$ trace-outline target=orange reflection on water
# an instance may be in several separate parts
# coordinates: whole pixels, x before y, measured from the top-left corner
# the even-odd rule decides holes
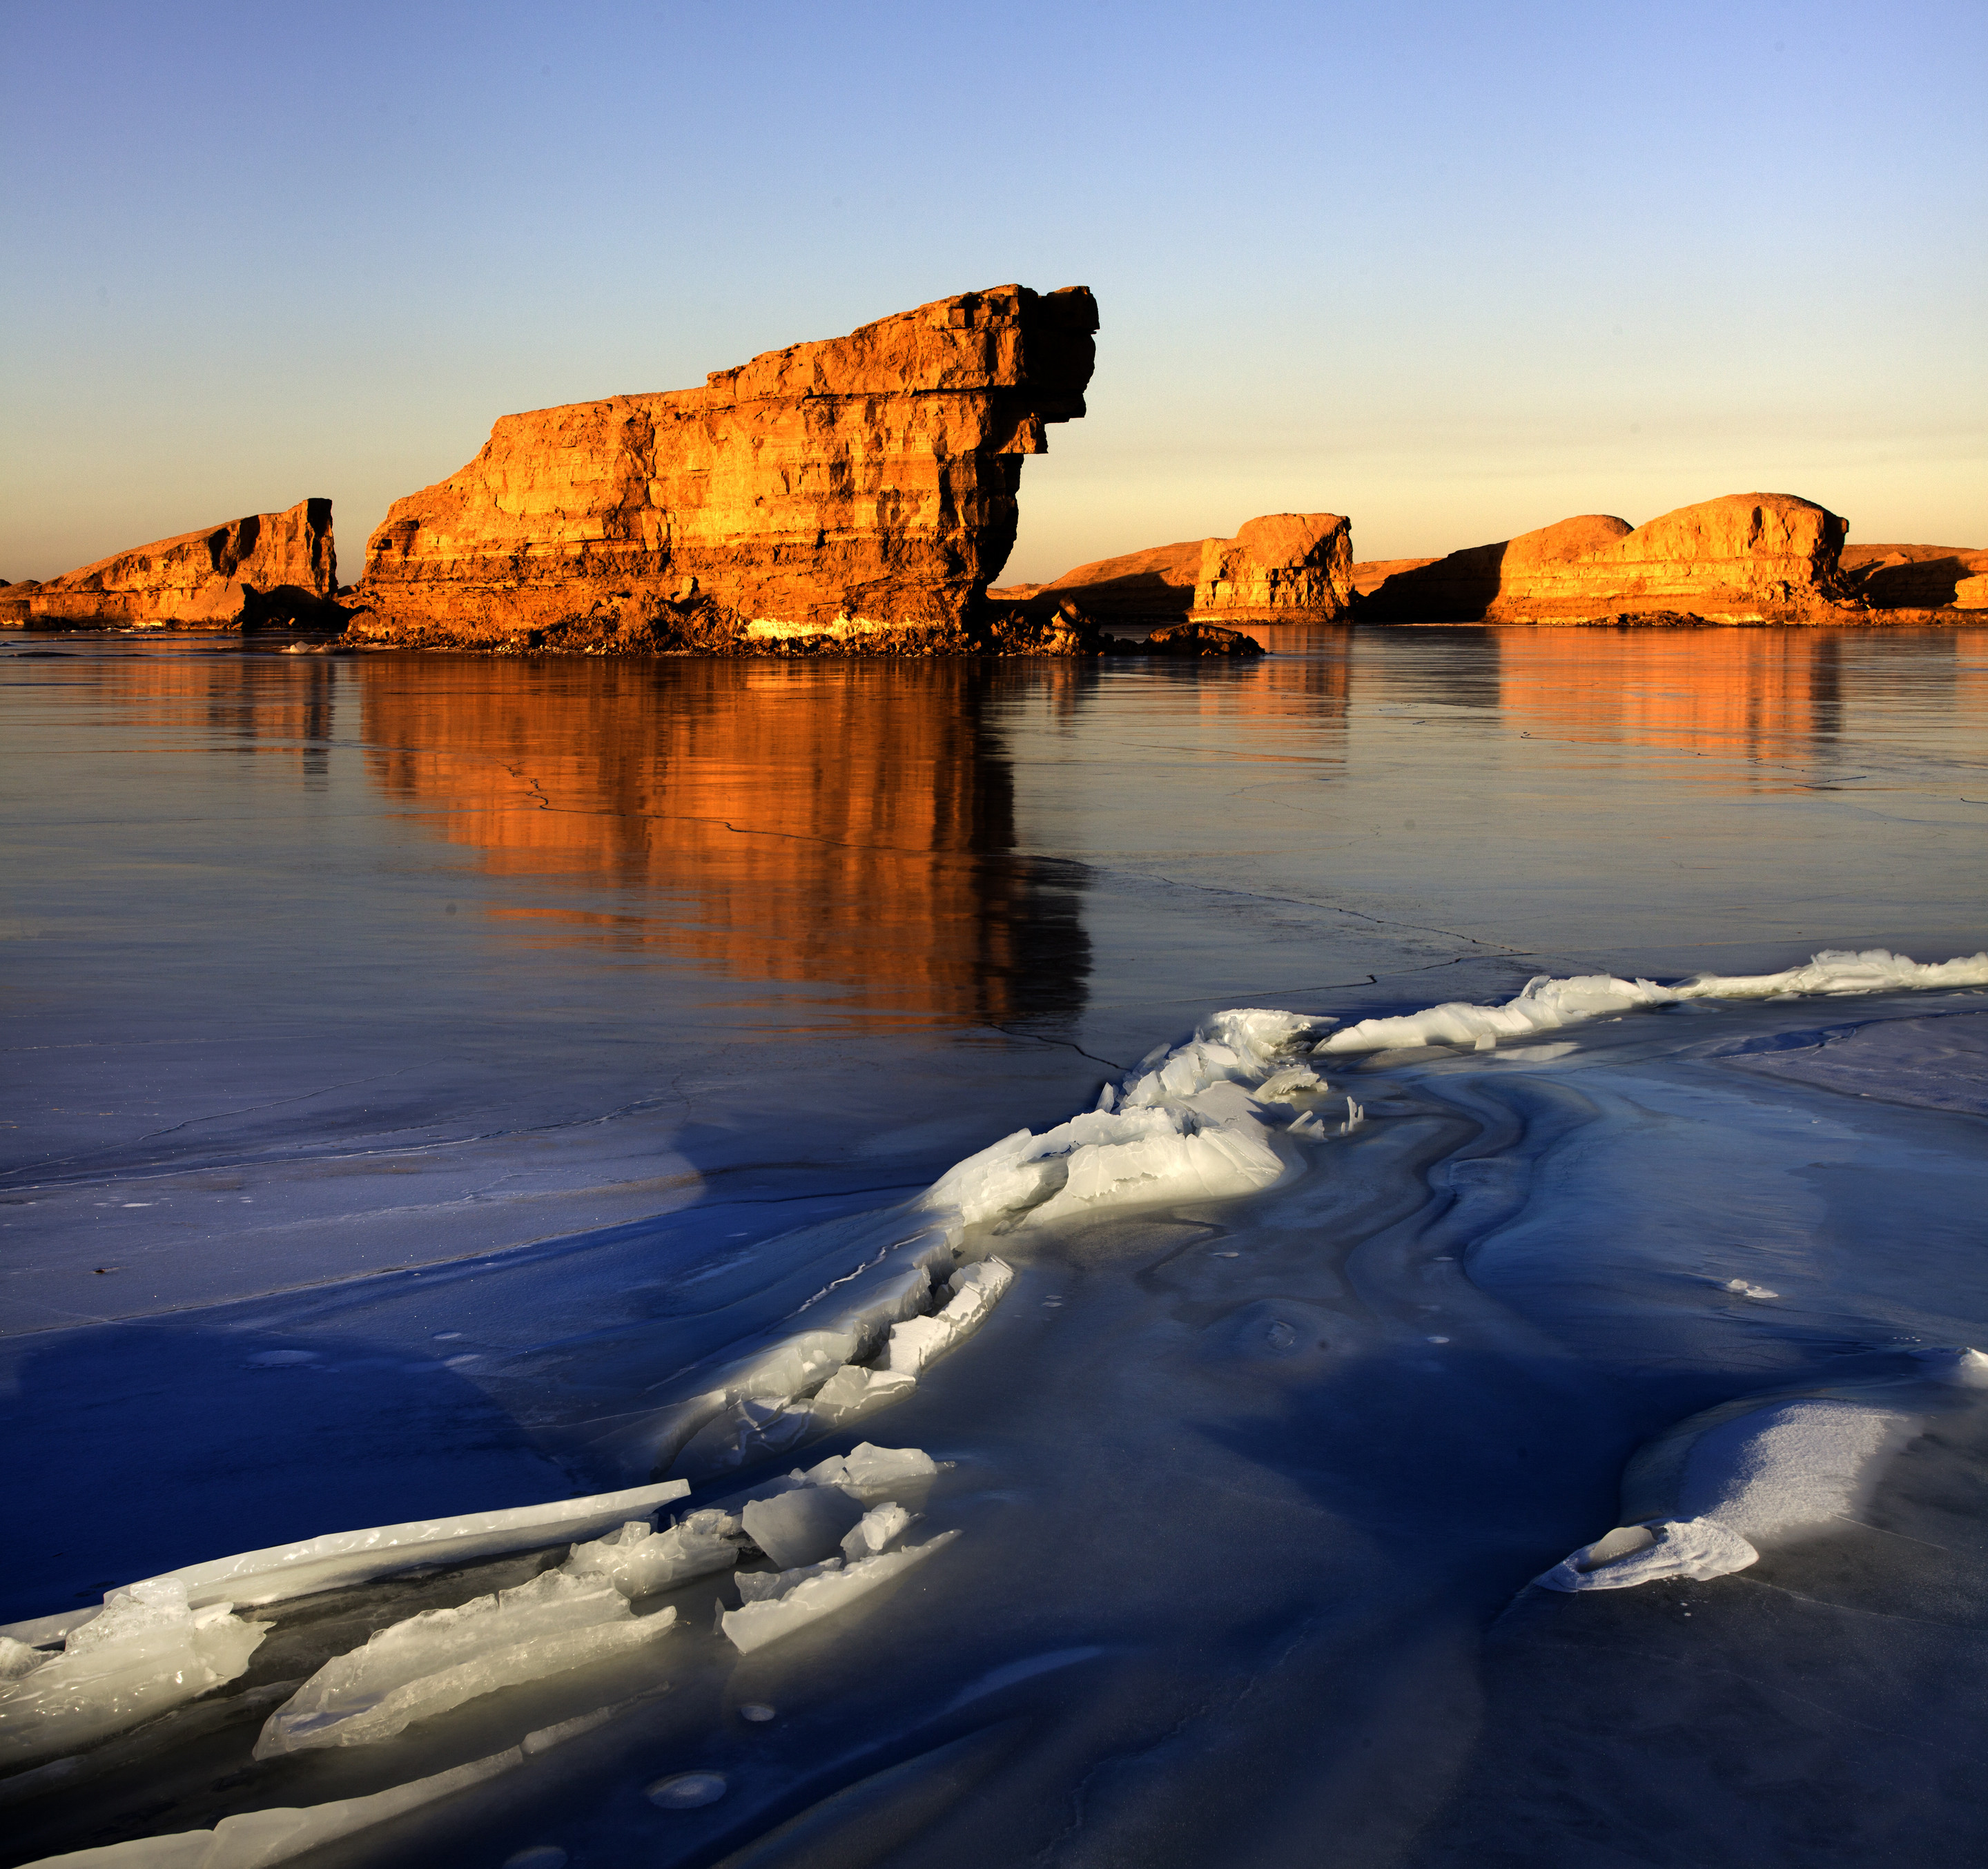
[[[1801,760],[1813,757],[1817,742],[1838,732],[1844,698],[1844,634],[1838,630],[1723,627],[1675,630],[1513,627],[1496,630],[1500,701],[1508,724],[1523,730],[1762,760]]]
[[[554,884],[539,900],[492,911],[532,922],[547,937],[663,949],[741,980],[823,983],[838,1002],[916,1021],[988,1022],[1080,1004],[1088,956],[1067,873],[1016,857],[1013,776],[991,715],[1019,697],[1065,707],[1080,671],[1067,664],[674,660],[505,665],[391,657],[357,664],[371,773],[387,793],[418,808],[443,836],[477,850],[488,874]]]

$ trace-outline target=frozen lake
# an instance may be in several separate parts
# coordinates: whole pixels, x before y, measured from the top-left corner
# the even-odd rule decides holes
[[[311,1863],[496,1865],[539,1845],[587,1864],[1837,1864],[1978,1855],[1988,1844],[1976,1762],[1988,1671],[1988,1391],[1956,1350],[1988,1347],[1988,974],[1838,965],[1776,991],[1743,985],[1831,951],[1971,957],[1988,934],[1988,631],[1368,630],[1289,630],[1252,664],[489,661],[441,654],[288,655],[208,639],[26,637],[0,646],[8,1066],[0,1198],[9,1482],[0,1621],[69,1617],[140,1578],[306,1538],[688,1479],[699,1509],[870,1441],[952,1463],[903,1492],[919,1540],[960,1535],[809,1626],[747,1650],[713,1626],[739,1582],[710,1573],[634,1599],[678,1624],[653,1644],[506,1684],[377,1739],[250,1757],[281,1692],[409,1616],[520,1586],[566,1556],[549,1546],[275,1603],[253,1659],[214,1692],[1,1789],[6,1863],[386,1792],[611,1705],[587,1731],[315,1848]],[[996,1254],[1015,1278],[928,1369],[837,1423],[807,1399],[823,1372],[740,1390],[736,1373],[809,1332],[863,1331],[941,1211],[964,1212],[936,1273]],[[1645,1523],[1755,1554],[1717,1575],[1641,1533],[1640,1588],[1529,1587],[1578,1547]],[[1712,988],[1579,1004],[1550,988],[1496,1032],[1462,1018],[1339,1038],[1361,1021],[1512,1001],[1536,976],[1683,981]],[[977,1173],[982,1210],[925,1192],[976,1151],[1100,1105],[1096,1133]],[[1260,1056],[1224,1026],[1159,1087],[1140,1073],[1232,1007],[1294,1013]],[[645,1789],[694,1773],[723,1779],[708,1802],[652,1802]]]

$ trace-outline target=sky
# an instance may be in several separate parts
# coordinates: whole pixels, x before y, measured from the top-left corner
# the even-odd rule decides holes
[[[610,394],[683,387],[767,349],[827,336],[952,292],[1001,283],[1093,288],[1103,320],[1088,414],[1026,465],[1012,581],[1289,509],[1348,513],[1358,558],[1432,555],[1594,511],[1632,521],[1730,492],[1800,493],[1848,516],[1852,539],[1988,546],[1988,6],[1963,4],[672,4],[252,5],[0,0],[7,98],[0,309],[0,578],[46,577],[157,537],[330,495],[348,580],[387,505],[467,462],[501,414]]]

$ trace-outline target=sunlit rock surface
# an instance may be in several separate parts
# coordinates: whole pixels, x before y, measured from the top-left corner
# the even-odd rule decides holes
[[[1347,611],[1354,595],[1351,524],[1344,515],[1327,513],[1280,513],[1251,519],[1232,539],[1204,540],[1193,598],[1193,617],[1207,621],[1316,622],[1333,620]]]
[[[844,338],[800,344],[713,374],[698,390],[617,397],[502,417],[477,458],[445,481],[396,502],[369,542],[356,634],[371,639],[558,646],[563,636],[601,644],[769,653],[831,645],[905,649],[966,646],[976,607],[1013,545],[1022,460],[1046,451],[1046,424],[1080,417],[1094,360],[1097,305],[1082,286],[1046,294],[1007,286],[942,299],[864,326]]]
[[[1787,495],[1758,493],[1731,495],[1672,511],[1636,528],[1612,515],[1584,515],[1499,543],[1470,548],[1388,578],[1361,603],[1362,617],[1377,620],[1578,623],[1637,618],[1703,620],[1718,623],[1864,621],[1838,564],[1848,522],[1813,502]]]
[[[337,588],[331,500],[312,497],[285,511],[251,515],[125,551],[43,583],[10,586],[0,593],[0,622],[56,627],[82,624],[218,627],[333,618],[328,605]]]

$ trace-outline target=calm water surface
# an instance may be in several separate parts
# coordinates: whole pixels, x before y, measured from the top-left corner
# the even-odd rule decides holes
[[[1293,630],[1251,664],[489,661],[441,654],[283,655],[194,638],[18,639],[0,648],[8,1009],[0,1322],[14,1391],[5,1615],[42,1615],[164,1567],[319,1532],[631,1484],[632,1429],[713,1349],[783,1317],[789,1282],[837,1272],[834,1225],[911,1195],[1000,1134],[1056,1122],[1214,1009],[1259,1004],[1346,1019],[1512,995],[1534,974],[1749,972],[1873,945],[1934,960],[1981,948],[1988,883],[1988,631]],[[1979,1716],[1985,1591],[1974,1572],[1906,1578],[1859,1545],[1798,1576],[1537,1604],[1525,1579],[1608,1525],[1627,1452],[1693,1409],[1929,1344],[1985,1339],[1976,994],[1861,1002],[1848,1077],[1755,1068],[1849,1031],[1840,1004],[1620,1022],[1535,1070],[1437,1060],[1368,1093],[1401,1118],[1263,1202],[1155,1213],[1030,1249],[999,1321],[867,1434],[958,1462],[928,1511],[969,1536],[860,1629],[736,1668],[682,1634],[678,1692],[563,1779],[368,1847],[355,1861],[489,1863],[544,1840],[589,1862],[1257,1861],[1832,1862],[1979,1847],[1988,1834],[1941,1740]],[[465,1728],[238,1780],[232,1730],[110,1775],[100,1797],[39,1800],[12,1860],[376,1789],[512,1742],[546,1708],[499,1700]],[[1965,1422],[1871,1543],[1975,1538],[1923,1503],[1980,1485]],[[658,1814],[630,1789],[668,1767],[732,1774],[711,1813]],[[1765,1265],[1795,1296],[1772,1316],[1702,1293]],[[1866,1634],[1937,1626],[1973,1672],[1954,1669]],[[794,1712],[752,1739],[724,1708],[757,1696]],[[1861,1705],[1893,1739],[1852,1769]],[[1796,1789],[1821,1778],[1843,1803],[1804,1817]]]

